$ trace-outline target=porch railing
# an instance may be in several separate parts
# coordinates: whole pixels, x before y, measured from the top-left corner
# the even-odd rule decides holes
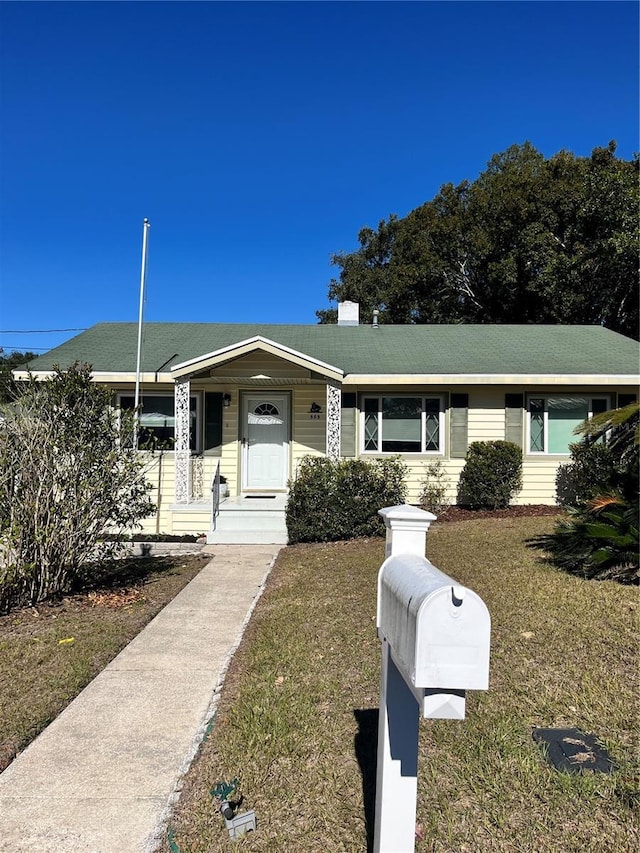
[[[211,486],[212,498],[212,530],[216,530],[216,520],[219,514],[220,494],[220,462],[218,462]]]

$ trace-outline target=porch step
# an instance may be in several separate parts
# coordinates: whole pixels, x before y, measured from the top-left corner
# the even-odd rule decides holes
[[[285,519],[285,495],[278,495],[273,497],[262,496],[241,497],[224,500],[219,506],[219,514],[215,522],[215,529],[211,529],[207,535],[207,544],[286,544],[288,540]]]

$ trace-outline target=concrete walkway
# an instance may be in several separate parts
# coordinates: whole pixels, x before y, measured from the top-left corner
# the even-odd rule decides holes
[[[0,852],[5,853],[150,853],[156,849],[180,780],[193,759],[216,704],[221,681],[279,549],[278,545],[208,545],[211,561],[0,776]]]

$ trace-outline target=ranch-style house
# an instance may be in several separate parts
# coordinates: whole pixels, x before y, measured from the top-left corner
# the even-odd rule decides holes
[[[284,509],[288,485],[304,455],[373,458],[399,453],[409,469],[409,501],[416,501],[427,464],[441,459],[450,480],[451,499],[455,502],[457,480],[470,442],[505,438],[522,447],[524,481],[515,503],[554,504],[556,467],[567,460],[574,428],[588,416],[636,400],[638,385],[638,343],[600,326],[522,325],[397,325],[359,324],[357,303],[341,303],[335,325],[180,323],[146,323],[144,329],[141,382],[140,445],[147,456],[158,514],[144,522],[146,532],[206,533],[211,542],[285,542]],[[100,323],[33,361],[29,370],[44,379],[56,364],[63,368],[78,360],[92,364],[94,380],[111,388],[115,407],[133,408],[136,377],[137,323]],[[218,478],[228,495],[218,500]]]

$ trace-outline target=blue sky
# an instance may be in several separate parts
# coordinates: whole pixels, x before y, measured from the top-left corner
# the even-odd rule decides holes
[[[145,320],[315,323],[315,310],[326,306],[331,253],[356,249],[358,230],[394,213],[402,215],[434,196],[443,183],[475,178],[493,154],[528,139],[547,156],[563,148],[584,155],[616,138],[620,157],[630,158],[638,148],[638,4],[623,2],[448,2],[72,3],[4,2],[0,4],[0,346],[43,351],[72,336],[73,332],[21,334],[7,331],[82,328],[101,321],[137,321],[143,217],[151,220]]]

